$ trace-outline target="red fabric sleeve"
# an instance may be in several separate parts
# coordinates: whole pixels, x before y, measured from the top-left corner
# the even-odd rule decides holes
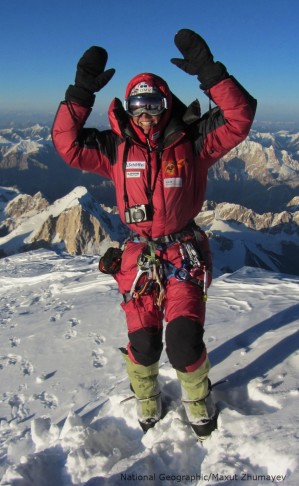
[[[202,158],[207,161],[209,167],[212,165],[246,138],[249,132],[254,119],[256,104],[256,100],[249,95],[233,78],[227,78],[211,88],[209,94],[214,103],[220,108],[220,113],[218,109],[218,119],[212,120],[208,120],[210,126],[206,133],[201,151]]]
[[[52,139],[55,148],[64,161],[72,167],[87,171],[96,173],[102,176],[110,178],[111,166],[109,159],[100,148],[99,144],[90,144],[84,143],[84,140],[80,140],[79,134],[85,123],[90,113],[90,109],[77,104],[68,102],[62,102],[59,107],[52,128]]]

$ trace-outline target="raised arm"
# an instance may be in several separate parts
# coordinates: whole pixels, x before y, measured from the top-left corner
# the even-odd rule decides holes
[[[106,50],[97,46],[93,46],[87,50],[79,60],[75,77],[75,84],[68,87],[65,96],[65,101],[60,104],[53,124],[52,133],[53,142],[56,149],[65,162],[73,167],[97,173],[104,176],[109,176],[109,169],[111,160],[114,156],[114,140],[115,136],[109,131],[101,132],[95,129],[84,128],[85,123],[92,109],[95,99],[95,93],[102,89],[110,80],[116,71],[113,69],[104,70],[108,57]]]
[[[210,98],[217,106],[204,115],[199,124],[196,136],[196,148],[210,166],[247,137],[252,124],[256,109],[256,101],[233,77],[229,75],[225,66],[221,62],[216,62],[205,40],[198,34],[188,29],[182,29],[176,35],[174,40],[184,59],[174,58],[170,61],[190,75],[197,75],[201,87]]]

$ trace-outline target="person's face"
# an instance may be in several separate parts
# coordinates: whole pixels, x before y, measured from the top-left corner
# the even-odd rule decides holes
[[[160,119],[161,119],[161,115],[152,115],[145,113],[143,113],[139,116],[134,116],[132,117],[133,121],[136,125],[142,129],[146,136],[150,131],[153,126],[157,125]]]

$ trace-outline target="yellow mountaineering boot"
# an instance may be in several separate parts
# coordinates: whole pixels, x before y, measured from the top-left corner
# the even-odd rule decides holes
[[[211,394],[211,386],[208,377],[210,366],[208,358],[207,357],[203,364],[193,372],[185,372],[177,371],[177,375],[181,385],[182,391],[182,400],[189,422],[197,436],[202,440],[208,437],[217,426],[217,420],[218,412],[212,399]]]
[[[150,428],[151,428],[160,420],[162,413],[161,395],[157,378],[158,378],[159,362],[155,363],[149,366],[144,366],[139,364],[135,364],[126,353],[122,353],[126,364],[127,371],[131,384],[131,388],[135,395],[136,401],[138,420],[145,433]]]

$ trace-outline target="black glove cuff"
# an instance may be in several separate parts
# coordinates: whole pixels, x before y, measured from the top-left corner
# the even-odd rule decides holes
[[[95,95],[91,92],[83,88],[75,86],[76,85],[70,85],[67,90],[65,96],[65,100],[68,101],[74,102],[85,107],[91,108],[94,104],[95,100]]]
[[[228,73],[225,66],[219,62],[210,62],[212,63],[207,63],[202,67],[198,76],[198,80],[200,81],[200,88],[204,90],[208,90],[213,86],[223,80],[229,77]]]

